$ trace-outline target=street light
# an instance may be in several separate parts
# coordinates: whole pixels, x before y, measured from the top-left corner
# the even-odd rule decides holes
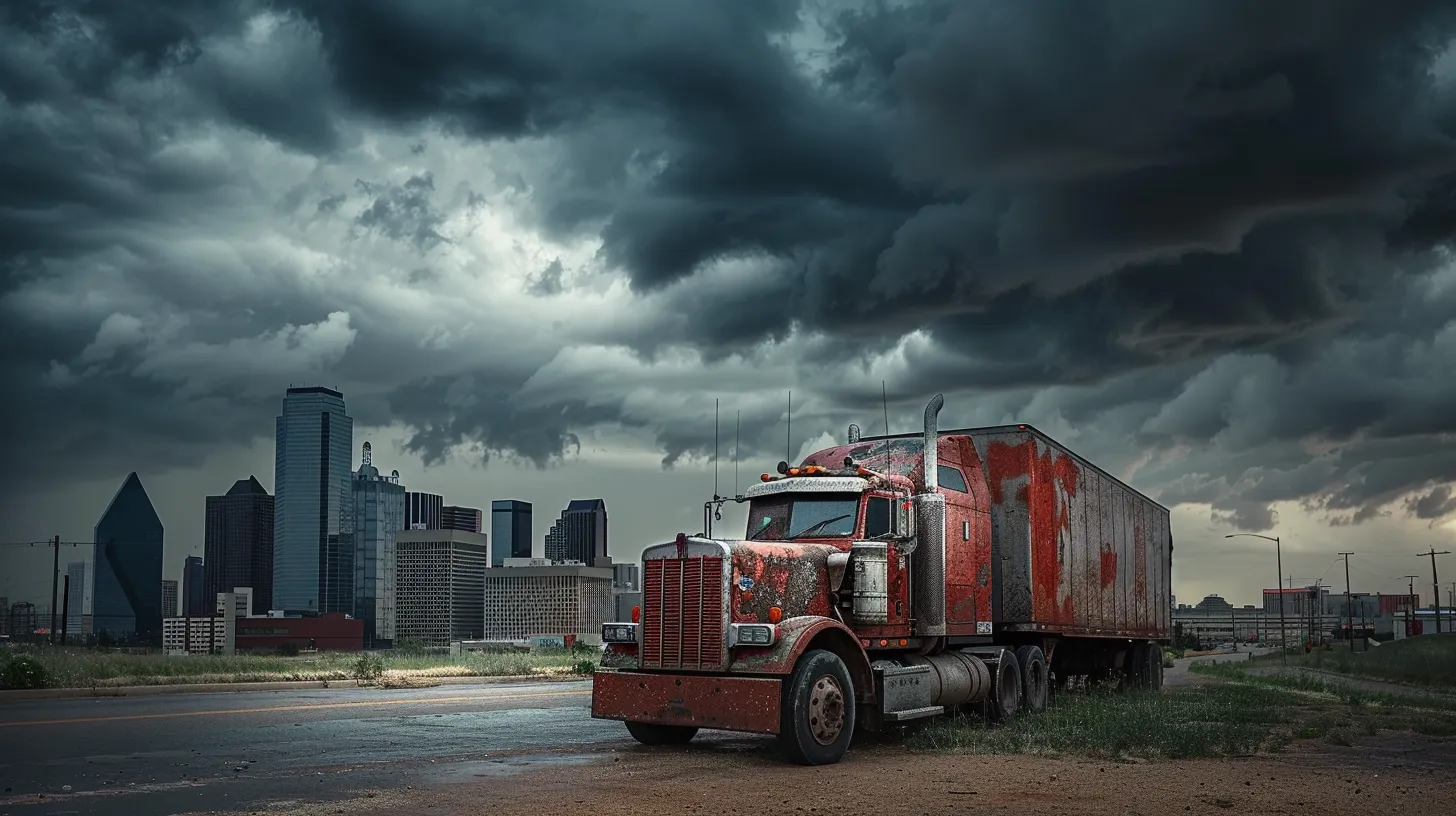
[[[1259,534],[1247,533],[1226,534],[1225,539],[1242,536],[1254,537],[1272,541],[1276,544],[1276,567],[1278,571],[1275,587],[1278,599],[1281,629],[1281,662],[1287,665],[1287,650],[1283,584],[1282,557],[1280,541],[1279,537],[1272,537]]]

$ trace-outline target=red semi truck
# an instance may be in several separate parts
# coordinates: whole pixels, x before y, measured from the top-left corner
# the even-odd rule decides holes
[[[776,735],[790,759],[806,765],[838,762],[857,729],[880,730],[974,706],[995,723],[1043,710],[1050,690],[1079,678],[1156,689],[1162,681],[1161,648],[1170,633],[1171,536],[1169,511],[1027,425],[939,431],[936,421],[944,400],[939,394],[926,407],[923,433],[861,439],[852,425],[849,444],[814,453],[795,468],[785,462],[745,492],[749,515],[744,537],[732,541],[684,534],[642,552],[643,598],[631,621],[603,625],[604,658],[593,679],[592,717],[624,721],[633,738],[644,744],[683,744],[703,728]]]

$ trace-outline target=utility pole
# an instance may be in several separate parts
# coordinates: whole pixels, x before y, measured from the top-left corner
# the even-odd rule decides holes
[[[1431,563],[1434,597],[1435,620],[1436,626],[1436,633],[1441,633],[1441,617],[1442,605],[1440,601],[1440,586],[1437,573],[1435,556],[1439,555],[1450,554],[1450,551],[1435,551],[1433,547],[1428,553],[1418,554],[1421,556],[1429,556]]]
[[[1280,538],[1276,536],[1272,537],[1259,534],[1245,533],[1226,534],[1225,539],[1240,536],[1255,537],[1274,542],[1276,546],[1276,582],[1275,586],[1280,614],[1281,634],[1280,638],[1281,656],[1281,663],[1287,663],[1287,657],[1286,626],[1284,608],[1284,594],[1281,590],[1281,583],[1283,578],[1281,544]]]
[[[1418,603],[1415,597],[1413,582],[1419,577],[1414,575],[1401,576],[1408,580],[1407,612],[1406,629],[1405,636],[1410,637],[1413,632],[1413,628],[1412,624],[1416,617],[1416,613],[1418,609]]]
[[[60,535],[56,535],[50,543],[53,547],[53,574],[51,604],[50,612],[51,616],[48,632],[50,643],[55,646],[56,640],[56,620],[58,597],[59,561]]]
[[[1347,581],[1346,595],[1347,621],[1347,633],[1350,646],[1350,652],[1354,652],[1353,611],[1351,604],[1350,588],[1349,567],[1348,558],[1355,552],[1340,552],[1339,555],[1344,558],[1345,566],[1345,573]]]

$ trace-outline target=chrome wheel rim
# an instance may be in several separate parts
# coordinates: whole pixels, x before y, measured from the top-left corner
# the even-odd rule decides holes
[[[824,675],[816,679],[811,689],[808,711],[808,723],[815,741],[822,745],[829,745],[837,739],[843,730],[845,718],[845,700],[842,688],[835,677]]]

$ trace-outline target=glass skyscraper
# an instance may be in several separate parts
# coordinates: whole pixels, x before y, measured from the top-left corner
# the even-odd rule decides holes
[[[492,515],[489,541],[492,567],[502,567],[506,558],[530,558],[532,546],[532,504],[517,500],[494,500],[492,504]]]
[[[281,415],[276,418],[275,497],[273,567],[273,608],[281,610],[354,613],[353,544],[343,530],[351,489],[352,418],[347,415],[342,393],[318,386],[287,389]]]
[[[96,525],[94,535],[93,631],[107,642],[161,646],[162,624],[163,525],[137,475],[134,471],[126,479]]]
[[[400,484],[397,470],[384,477],[372,463],[371,445],[367,442],[363,445],[362,464],[353,475],[349,518],[344,531],[354,544],[353,615],[364,622],[364,638],[367,647],[392,646],[395,638],[396,608],[396,534],[404,529],[406,489]]]

